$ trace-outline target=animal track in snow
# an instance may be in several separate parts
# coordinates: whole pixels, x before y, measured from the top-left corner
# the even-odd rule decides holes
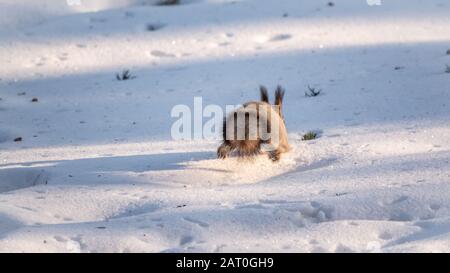
[[[441,207],[441,205],[437,204],[430,204],[430,209],[434,211],[436,211],[440,209]]]
[[[180,240],[180,246],[183,246],[190,243],[194,241],[194,240],[193,236],[187,235],[183,236],[182,236]]]
[[[270,41],[273,42],[282,41],[287,40],[292,38],[292,35],[288,34],[277,34],[279,35],[275,35],[270,38]]]
[[[399,221],[403,222],[407,221],[411,221],[415,218],[412,215],[406,212],[402,211],[392,211],[390,214],[389,220],[392,221]]]
[[[150,52],[151,56],[152,56],[160,58],[172,58],[177,57],[173,54],[168,53],[158,50],[153,50]]]
[[[65,243],[69,240],[68,239],[61,236],[54,236],[54,239],[58,242]]]
[[[253,39],[256,43],[262,44],[270,42],[278,42],[288,40],[292,38],[292,35],[290,34],[285,34],[281,33],[283,34],[277,34],[272,36],[260,35],[255,36]]]
[[[336,247],[335,252],[338,253],[349,253],[354,252],[351,248],[342,244],[338,244]]]
[[[236,207],[239,208],[253,208],[268,209],[272,210],[275,217],[280,218],[287,219],[296,225],[300,227],[304,227],[307,222],[317,223],[331,220],[333,217],[333,209],[325,206],[317,202],[292,201],[280,200],[260,200],[259,202],[265,206],[256,204]]]
[[[186,221],[193,223],[201,227],[205,228],[209,227],[209,224],[203,222],[189,217],[184,217],[183,219]]]
[[[407,196],[402,196],[397,199],[391,202],[391,205],[403,202],[409,199],[409,197]]]
[[[388,232],[384,232],[382,233],[378,236],[378,237],[383,240],[389,240],[393,238],[392,234],[391,234]]]
[[[141,205],[138,205],[132,204],[126,208],[121,212],[109,218],[111,219],[115,219],[125,217],[129,217],[141,215],[149,213],[153,213],[161,208],[160,204],[156,203],[145,203]]]
[[[32,168],[7,168],[5,169],[0,169],[0,193],[34,186],[39,185],[47,184],[49,178],[49,174],[45,170],[41,170]]]

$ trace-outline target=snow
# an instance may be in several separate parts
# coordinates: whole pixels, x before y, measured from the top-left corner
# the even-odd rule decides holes
[[[336,0],[331,8],[327,1],[223,0],[181,1],[180,5],[160,6],[154,1],[75,1],[4,0],[0,5],[0,213],[0,252],[7,252],[319,252],[450,252],[450,77],[444,70],[450,59],[446,52],[450,47],[450,4],[440,0],[421,1],[417,0],[381,1],[381,6],[369,6],[366,1]],[[286,90],[284,113],[293,151],[283,155],[280,163],[272,163],[265,155],[249,161],[233,158],[217,160],[215,153],[220,141],[210,140],[174,141],[169,131],[175,119],[170,116],[171,108],[178,104],[194,105],[194,97],[202,96],[203,104],[234,105],[257,99],[260,83],[272,90],[280,83]],[[128,68],[136,79],[117,82],[115,75]],[[318,139],[302,142],[301,136],[311,129],[320,132]],[[324,90],[318,97],[304,97],[308,85]]]

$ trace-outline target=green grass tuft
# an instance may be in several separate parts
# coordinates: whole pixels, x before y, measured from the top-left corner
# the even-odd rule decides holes
[[[308,132],[302,136],[302,140],[304,141],[316,139],[317,135],[317,133],[312,131],[310,131]]]

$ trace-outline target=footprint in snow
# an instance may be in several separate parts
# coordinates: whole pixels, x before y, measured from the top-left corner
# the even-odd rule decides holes
[[[158,50],[154,50],[150,52],[151,55],[155,57],[162,58],[172,58],[177,57],[173,54],[168,53]]]
[[[180,240],[180,246],[182,246],[190,243],[194,241],[194,240],[193,236],[187,235],[183,236]]]
[[[269,41],[272,42],[276,42],[281,41],[288,40],[292,38],[292,35],[288,34],[280,34],[276,35],[272,37],[271,37]]]
[[[292,38],[292,35],[288,34],[278,34],[270,37],[263,35],[259,35],[255,36],[253,40],[257,43],[264,44],[262,43],[273,42],[278,42],[288,40]]]
[[[393,236],[388,232],[384,232],[380,234],[379,234],[378,238],[384,240],[389,240],[393,238]]]
[[[68,53],[62,53],[62,54],[58,56],[58,59],[61,61],[67,61],[68,59]]]
[[[95,23],[104,23],[108,21],[106,18],[98,18],[92,17],[88,20],[90,20],[90,22]]]
[[[39,185],[46,184],[49,178],[49,174],[43,170],[38,170],[31,168],[20,168],[18,169],[3,169],[0,173],[0,193],[18,189],[30,187]]]
[[[407,196],[402,196],[398,198],[391,202],[391,205],[397,204],[405,201],[409,199],[409,197]]]
[[[414,217],[406,212],[400,211],[396,211],[392,212],[389,218],[390,221],[396,221],[405,222],[414,220]]]
[[[442,207],[438,204],[431,204],[430,207],[431,210],[436,211],[440,209]]]
[[[157,23],[150,23],[146,25],[146,30],[151,32],[156,31],[160,29],[165,27],[165,24]]]
[[[209,227],[209,224],[203,222],[189,217],[184,217],[183,219],[186,221],[199,225],[201,227],[205,228]]]
[[[225,47],[231,44],[232,43],[226,42],[223,42],[216,44],[220,47]]]
[[[69,240],[68,239],[61,236],[54,236],[54,239],[58,242],[65,243]]]
[[[349,253],[354,252],[351,248],[342,244],[340,244],[336,247],[335,252],[338,253]]]

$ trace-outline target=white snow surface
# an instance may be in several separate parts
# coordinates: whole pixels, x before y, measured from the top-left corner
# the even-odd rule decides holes
[[[0,252],[343,252],[450,252],[450,75],[444,71],[450,63],[450,3],[443,0],[382,0],[380,6],[371,6],[362,0],[335,0],[332,7],[325,1],[273,0],[194,0],[171,6],[154,5],[156,1],[60,1],[2,0],[0,7]],[[286,90],[284,113],[293,150],[275,164],[264,155],[249,161],[233,158],[218,160],[215,153],[220,141],[209,140],[175,141],[170,136],[172,106],[179,104],[193,105],[194,96],[202,96],[204,104],[234,105],[257,99],[260,83],[272,90],[280,83]],[[129,68],[136,79],[117,82],[115,74]],[[301,135],[311,130],[319,131],[319,138],[302,142]],[[308,85],[324,90],[318,97],[305,97]]]

